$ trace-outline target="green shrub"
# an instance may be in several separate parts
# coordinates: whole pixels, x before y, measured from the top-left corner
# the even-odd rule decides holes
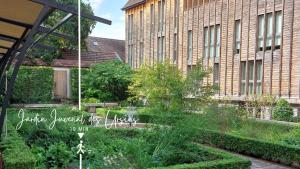
[[[210,130],[200,129],[197,135],[195,138],[197,142],[213,145],[223,149],[229,150],[238,153],[245,154],[272,161],[295,166],[300,166],[300,148],[293,146],[285,145],[264,141],[247,138],[241,137],[214,131]]]
[[[63,168],[67,167],[67,166],[70,162],[72,158],[72,153],[66,144],[62,142],[61,142],[51,145],[46,153],[46,160],[48,167],[54,167]]]
[[[36,159],[34,155],[30,150],[28,146],[26,145],[24,141],[18,134],[14,128],[11,124],[8,124],[8,135],[3,140],[1,143],[0,147],[0,151],[2,151],[3,152],[4,164],[5,169],[35,169]]]
[[[273,112],[273,117],[275,120],[286,121],[291,121],[293,117],[293,110],[289,103],[284,99],[279,99],[278,102],[277,102]]]
[[[11,100],[14,103],[47,103],[52,102],[53,84],[54,84],[53,77],[53,70],[52,68],[44,67],[32,67],[22,66],[19,72],[15,83],[14,86],[13,94]],[[10,71],[8,76],[10,79],[12,72],[12,71]]]
[[[92,65],[88,72],[82,76],[82,98],[94,98],[102,102],[119,101],[126,100],[128,96],[128,87],[131,82],[131,77],[133,72],[129,66],[119,61],[111,61],[103,63]]]
[[[71,74],[71,91],[72,95],[71,97],[72,101],[77,102],[78,102],[78,96],[79,98],[78,91],[79,91],[78,86],[78,70],[79,72],[78,68],[72,68],[70,72]],[[81,76],[85,76],[89,70],[90,69],[81,69]]]

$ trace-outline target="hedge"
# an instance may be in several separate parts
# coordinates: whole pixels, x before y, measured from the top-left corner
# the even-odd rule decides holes
[[[180,164],[172,166],[162,167],[156,167],[150,169],[246,169],[250,168],[251,164],[251,162],[249,160],[243,159],[234,155],[224,152],[220,150],[216,150],[216,149],[200,145],[194,145],[194,148],[200,148],[209,153],[212,154],[219,156],[222,159],[217,160],[200,162],[199,163],[185,164]]]
[[[26,145],[24,140],[21,138],[12,125],[8,124],[8,135],[1,143],[1,147],[0,149],[3,154],[4,168],[7,169],[34,169],[35,167],[36,159],[34,155],[30,150],[30,148]]]
[[[79,92],[78,85],[78,72],[79,72],[78,68],[72,68],[70,72],[71,74],[71,88],[72,98],[71,96],[72,101],[77,102],[78,102],[78,90]],[[89,70],[90,69],[81,69],[81,74],[82,76],[86,74]]]
[[[300,167],[300,148],[292,146],[275,143],[248,138],[245,138],[228,134],[223,133],[210,130],[203,129],[199,129],[199,132],[195,138],[197,142],[201,143],[210,144],[218,147],[224,149],[238,153],[249,155],[267,160],[276,162],[297,167]]]
[[[54,72],[52,68],[44,67],[34,67],[22,66],[18,74],[16,81],[14,85],[13,94],[11,100],[11,102],[16,103],[48,103],[52,101],[53,91],[53,86],[54,82],[53,77]],[[9,78],[11,77],[12,71],[10,71],[8,77]]]

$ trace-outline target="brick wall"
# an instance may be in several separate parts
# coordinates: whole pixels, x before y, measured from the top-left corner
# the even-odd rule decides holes
[[[178,35],[178,56],[176,61],[178,68],[185,73],[187,70],[187,43],[188,31],[193,31],[193,64],[200,61],[207,67],[212,67],[215,63],[219,63],[220,69],[220,91],[219,96],[241,96],[240,82],[241,80],[241,61],[262,60],[263,66],[263,81],[262,92],[265,94],[271,94],[292,99],[299,99],[300,77],[300,0],[192,0],[180,0],[178,28],[174,27],[175,23],[174,14],[175,4],[175,0],[166,0],[165,13],[166,20],[164,32],[165,38],[165,59],[169,59],[173,58],[174,43],[174,34]],[[145,64],[151,64],[156,60],[157,56],[158,22],[158,0],[149,0],[145,4],[126,10],[126,23],[128,14],[133,14],[135,25],[133,29],[134,33],[138,34],[140,10],[144,11],[144,33],[143,35]],[[272,50],[266,51],[257,51],[257,45],[258,15],[275,12],[276,11],[282,11],[282,37],[281,48],[275,50],[273,37]],[[213,57],[203,58],[204,48],[204,27],[216,25],[221,24],[221,43],[220,58],[217,59]],[[234,50],[235,20],[241,19],[241,49],[240,54],[234,54]],[[138,69],[139,65],[138,55],[140,48],[136,43],[140,41],[139,36],[134,36],[133,44],[135,53],[133,67]],[[151,4],[155,4],[155,30],[153,34],[150,31],[150,8]],[[126,57],[128,57],[128,37],[126,37]],[[212,75],[207,81],[211,83],[213,78]],[[128,23],[126,25],[126,35],[128,35]]]

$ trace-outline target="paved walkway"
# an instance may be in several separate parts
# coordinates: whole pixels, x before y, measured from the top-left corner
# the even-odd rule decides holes
[[[238,154],[235,154],[241,157],[245,158],[251,161],[252,163],[251,169],[292,169],[292,167],[289,167],[275,163],[259,159],[251,157]]]

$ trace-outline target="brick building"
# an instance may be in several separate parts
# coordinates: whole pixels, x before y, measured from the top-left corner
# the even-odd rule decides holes
[[[269,94],[285,98],[294,104],[300,104],[300,0],[294,0],[129,0],[123,9],[126,14],[126,60],[133,68],[137,68],[142,64],[152,64],[157,61],[169,60],[185,73],[193,67],[197,62],[201,62],[207,67],[213,68],[213,72],[208,81],[219,85],[220,90],[216,97],[221,98],[225,96],[234,100],[243,100],[246,95]]]

